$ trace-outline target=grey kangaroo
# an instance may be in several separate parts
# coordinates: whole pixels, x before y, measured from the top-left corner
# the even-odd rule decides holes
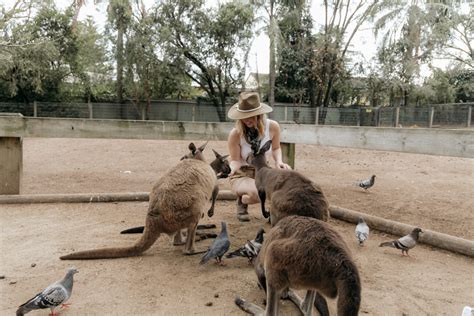
[[[248,159],[250,164],[256,167],[255,182],[261,203],[261,207],[262,215],[267,218],[271,215],[271,222],[272,226],[286,216],[293,215],[307,216],[327,221],[329,217],[329,204],[321,188],[309,179],[298,172],[293,170],[284,170],[272,168],[267,165],[265,157],[265,152],[269,150],[271,145],[271,140],[263,145],[259,150],[250,155]],[[265,202],[267,198],[271,200],[271,212],[269,213],[265,208]]]
[[[212,204],[208,212],[208,217],[213,215],[215,202],[218,192],[218,188],[216,175],[212,168],[205,161],[202,153],[206,144],[198,148],[191,142],[189,146],[190,153],[184,157],[189,159],[184,159],[160,178],[154,186],[150,194],[148,212],[146,218],[144,233],[134,245],[127,247],[96,249],[77,252],[59,257],[63,260],[82,259],[98,259],[127,257],[139,255],[151,247],[162,233],[174,236],[174,244],[184,244],[181,229],[187,229],[187,237],[184,250],[184,254],[195,254],[194,244],[196,228],[199,220],[203,215],[203,210],[212,196]]]
[[[331,298],[337,298],[337,315],[342,316],[358,315],[361,299],[361,287],[359,273],[348,248],[340,235],[328,224],[317,219],[303,216],[289,216],[280,220],[268,233],[257,257],[253,262],[260,286],[267,291],[266,310],[237,296],[235,303],[244,311],[253,315],[264,315],[271,316],[278,315],[279,301],[282,294],[289,288],[288,293],[289,298],[296,304],[304,315],[312,315],[313,303],[318,291]],[[304,301],[290,289],[303,289],[307,290]]]

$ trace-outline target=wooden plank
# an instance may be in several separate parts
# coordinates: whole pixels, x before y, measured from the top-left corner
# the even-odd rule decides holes
[[[23,154],[22,139],[19,137],[0,137],[0,195],[9,194],[20,194],[22,170],[22,152]]]

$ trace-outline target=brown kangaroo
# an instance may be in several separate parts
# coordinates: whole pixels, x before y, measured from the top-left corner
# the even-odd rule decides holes
[[[171,169],[157,181],[150,194],[148,212],[146,218],[144,233],[134,245],[127,247],[98,249],[76,252],[59,258],[63,260],[80,259],[97,259],[136,256],[150,248],[162,233],[174,235],[174,244],[183,244],[181,229],[187,229],[187,237],[184,254],[195,254],[194,244],[196,228],[199,220],[203,215],[203,209],[212,196],[212,204],[207,216],[213,216],[215,201],[218,192],[218,188],[216,175],[212,168],[205,161],[202,153],[206,144],[198,148],[191,142],[189,148],[191,152],[182,158],[181,162]]]
[[[303,216],[289,216],[280,220],[268,233],[254,264],[256,273],[261,287],[267,290],[266,310],[237,296],[235,303],[244,311],[253,315],[278,315],[279,299],[287,288],[296,289],[307,289],[304,301],[291,290],[288,291],[288,296],[299,308],[304,315],[312,315],[312,307],[316,294],[316,290],[331,298],[337,298],[337,315],[344,316],[357,315],[360,307],[361,297],[361,289],[359,273],[348,248],[340,235],[328,224],[317,219]]]
[[[293,170],[287,170],[275,169],[268,166],[265,157],[265,152],[269,150],[271,145],[271,139],[261,147],[257,152],[250,155],[248,159],[250,164],[256,167],[255,182],[260,200],[262,213],[265,218],[268,218],[271,213],[271,224],[274,225],[283,218],[290,215],[296,215],[313,217],[324,221],[328,221],[329,215],[329,204],[321,188],[309,179],[298,172]],[[265,203],[267,197],[271,202],[271,212],[267,212],[265,208]]]
[[[211,167],[215,172],[218,179],[223,178],[227,178],[231,171],[229,163],[227,159],[228,155],[222,155],[213,149],[214,154],[215,158],[210,164]],[[213,224],[205,224],[203,225],[198,225],[197,228],[196,234],[199,235],[199,240],[210,238],[213,238],[217,237],[217,234],[211,233],[202,233],[198,230],[203,229],[208,229],[217,227]],[[143,233],[144,230],[144,226],[139,226],[124,230],[119,233],[124,234],[132,234]],[[181,160],[188,157],[187,156],[183,156]]]

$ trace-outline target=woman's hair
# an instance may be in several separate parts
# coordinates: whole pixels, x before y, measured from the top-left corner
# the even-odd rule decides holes
[[[257,126],[259,137],[260,138],[263,136],[264,132],[264,122],[266,119],[266,115],[264,114],[259,114],[261,115],[257,115]],[[244,138],[246,134],[245,132],[247,128],[245,124],[240,119],[236,121],[236,126],[235,126],[238,132],[241,137],[244,136]]]

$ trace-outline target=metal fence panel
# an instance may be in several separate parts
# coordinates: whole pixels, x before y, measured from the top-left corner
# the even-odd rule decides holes
[[[429,127],[432,122],[432,127],[463,128],[470,125],[472,118],[472,107],[474,103],[435,105],[423,107],[385,107],[373,108],[369,107],[333,108],[312,108],[307,105],[294,106],[290,104],[284,104],[276,103],[273,112],[269,113],[269,117],[283,123],[358,126],[370,126],[393,127],[398,123],[398,127]],[[129,102],[123,104],[113,103],[73,103],[37,102],[30,104],[6,102],[0,104],[0,112],[20,113],[26,116],[80,118],[143,120],[220,122],[216,108],[210,103],[174,100],[153,101],[148,107],[145,103],[136,104]],[[228,104],[226,108],[226,113],[232,105]],[[431,112],[433,117],[431,122]],[[231,121],[226,117],[226,121]]]

